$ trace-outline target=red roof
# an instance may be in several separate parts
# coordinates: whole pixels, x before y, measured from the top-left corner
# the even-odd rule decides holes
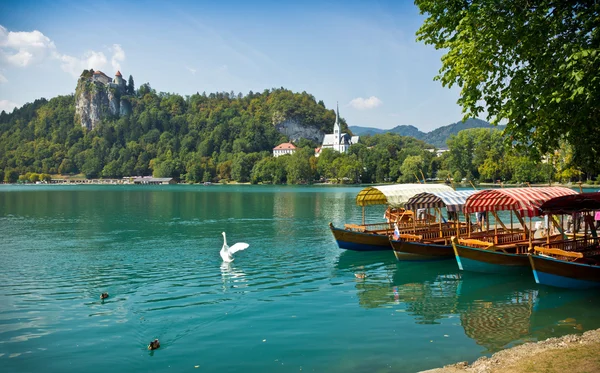
[[[117,74],[116,72],[115,76],[122,77],[121,73],[119,72],[121,71],[117,71]]]
[[[297,148],[291,143],[283,143],[272,149],[275,150],[292,150]]]
[[[93,75],[101,75],[106,76],[106,73],[105,75],[102,71],[96,70],[98,71],[94,71]]]
[[[535,187],[533,188],[512,188],[492,189],[480,191],[467,198],[464,208],[464,213],[471,213],[487,211],[513,210],[518,212],[522,216],[532,217],[540,215],[539,207],[548,200],[557,197],[577,194],[577,192],[571,189],[563,187]]]

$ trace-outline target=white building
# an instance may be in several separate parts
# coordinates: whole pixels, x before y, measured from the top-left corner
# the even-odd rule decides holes
[[[321,147],[316,149],[315,154],[318,157],[323,149],[332,149],[342,153],[346,153],[351,145],[358,143],[359,139],[359,136],[351,136],[345,133],[341,133],[341,126],[339,122],[339,104],[336,109],[336,119],[333,130],[333,134],[325,134]]]
[[[276,157],[286,154],[292,154],[296,151],[296,147],[291,143],[283,143],[272,149],[274,150],[273,151],[273,156]]]

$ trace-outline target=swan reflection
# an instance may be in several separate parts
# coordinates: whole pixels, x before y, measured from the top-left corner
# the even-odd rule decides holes
[[[240,268],[235,266],[230,262],[223,262],[220,266],[224,292],[228,291],[229,289],[244,288],[248,286],[245,272]]]

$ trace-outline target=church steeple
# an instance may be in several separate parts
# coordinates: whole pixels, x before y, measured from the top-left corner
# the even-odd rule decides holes
[[[336,102],[336,121],[335,121],[333,134],[334,140],[334,146],[335,150],[339,151],[339,147],[341,138],[341,127],[339,121],[339,104],[340,103]]]

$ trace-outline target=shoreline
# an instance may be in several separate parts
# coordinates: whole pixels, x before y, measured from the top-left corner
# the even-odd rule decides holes
[[[419,373],[476,373],[509,372],[521,373],[542,371],[547,372],[562,372],[566,370],[573,372],[600,371],[600,357],[596,357],[595,353],[600,346],[600,329],[588,331],[582,334],[572,334],[536,342],[527,343],[497,352],[490,357],[484,356],[479,358],[470,364],[464,361],[438,368],[423,371]],[[594,357],[589,356],[592,351]]]

